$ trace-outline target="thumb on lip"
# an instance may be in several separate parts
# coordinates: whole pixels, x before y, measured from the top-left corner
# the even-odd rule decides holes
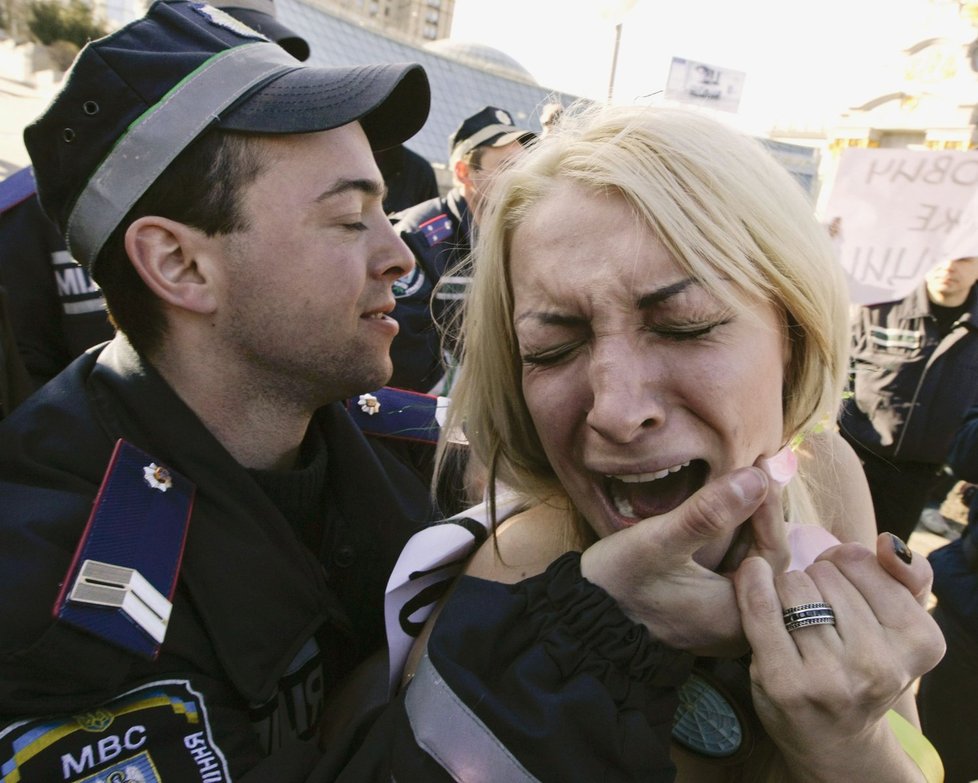
[[[677,516],[674,524],[668,526],[671,545],[667,551],[678,556],[689,556],[711,540],[727,533],[747,520],[759,506],[768,493],[769,479],[762,469],[746,466],[711,481],[687,500],[674,512]]]

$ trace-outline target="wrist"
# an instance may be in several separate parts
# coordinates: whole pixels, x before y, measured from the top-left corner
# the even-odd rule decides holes
[[[920,770],[923,780],[927,783],[942,783],[944,779],[944,769],[940,756],[932,744],[918,729],[899,713],[892,709],[887,712],[886,716],[889,726],[904,752]]]
[[[943,783],[943,767],[934,749],[921,733],[894,710],[890,711],[868,730],[848,735],[836,742],[812,739],[803,745],[797,741],[797,735],[783,742],[776,739],[791,775],[791,783],[837,783],[842,780],[871,780],[878,783]],[[921,753],[918,743],[922,743],[925,750]],[[926,754],[927,748],[933,753],[933,758]],[[894,722],[901,726],[898,730],[893,728]]]

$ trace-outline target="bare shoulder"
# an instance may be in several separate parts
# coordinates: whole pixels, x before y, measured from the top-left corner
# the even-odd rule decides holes
[[[577,548],[573,543],[576,539],[572,514],[562,501],[537,505],[504,521],[497,529],[494,537],[490,537],[471,558],[464,572],[468,575],[505,583],[514,583],[543,572],[560,555]]]
[[[805,474],[815,508],[823,525],[842,541],[857,541],[875,548],[876,530],[871,497],[860,460],[851,447],[838,432],[833,429],[809,435],[798,449],[799,467]]]

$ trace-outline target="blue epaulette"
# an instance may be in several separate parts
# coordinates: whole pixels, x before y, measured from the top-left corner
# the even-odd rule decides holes
[[[150,660],[156,659],[167,629],[196,487],[180,474],[158,463],[149,455],[121,439],[116,444],[83,535],[79,543],[53,612],[58,619]]]
[[[452,236],[453,228],[453,221],[448,213],[443,213],[431,218],[420,224],[417,231],[429,248],[441,243]]]
[[[36,185],[32,167],[28,166],[12,174],[0,182],[0,215],[36,194]]]
[[[449,403],[448,398],[388,387],[384,387],[376,391],[346,400],[346,406],[353,419],[365,434],[432,444],[437,443],[441,425]]]

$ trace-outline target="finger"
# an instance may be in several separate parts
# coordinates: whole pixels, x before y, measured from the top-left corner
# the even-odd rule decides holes
[[[747,520],[762,502],[768,489],[768,478],[759,468],[742,468],[711,481],[671,512],[644,520],[589,547],[582,559],[582,574],[595,582],[589,572],[600,578],[606,569],[620,571],[632,564],[647,572],[652,557],[659,572],[685,570],[693,565],[697,571],[706,571],[692,561],[693,554],[708,544],[728,535]]]
[[[891,533],[883,533],[878,536],[876,544],[877,557],[881,565],[891,577],[902,583],[911,593],[921,606],[927,606],[933,580],[933,573],[930,565],[925,557],[914,557],[913,553],[904,541]]]
[[[761,556],[770,563],[775,573],[784,572],[790,561],[790,552],[782,504],[782,494],[786,481],[783,480],[786,474],[789,481],[793,471],[786,473],[782,468],[783,456],[777,460],[760,458],[756,464],[769,476],[769,490],[761,504],[751,517],[752,545],[748,554]],[[778,454],[787,454],[793,456],[792,452],[784,450]]]
[[[853,543],[838,546],[825,553],[825,558],[814,563],[807,571],[823,593],[842,606],[842,610],[836,609],[840,619],[839,631],[848,644],[860,634],[864,640],[873,628],[887,640],[883,644],[890,655],[901,661],[906,670],[917,677],[935,666],[944,654],[945,645],[942,633],[924,606],[905,584],[897,579],[882,565],[878,556],[864,546]],[[919,557],[904,565],[911,569],[924,569],[923,580],[929,580],[929,564]],[[893,542],[884,540],[884,557],[889,557]],[[907,580],[915,584],[921,581],[920,574],[913,576],[907,575]]]
[[[789,668],[800,660],[799,652],[786,632],[783,620],[783,608],[774,581],[774,573],[770,565],[764,558],[753,556],[745,559],[732,577],[743,629],[754,655],[754,664],[764,669],[772,665]]]
[[[924,605],[931,581],[932,574],[929,563],[922,557],[910,557],[911,563],[905,562],[896,552],[893,541],[895,537],[885,533],[878,536],[876,553],[859,543],[847,543],[830,548],[821,554],[815,561],[832,563],[855,588],[884,624],[899,623],[911,608],[910,604]]]
[[[768,478],[760,469],[751,467],[737,470],[713,480],[707,484],[671,513],[648,521],[648,532],[654,540],[658,554],[675,564],[687,564],[693,554],[709,543],[728,535],[751,516],[763,501],[769,488]],[[647,524],[643,522],[635,527]]]
[[[803,606],[828,604],[829,610],[821,608],[814,610],[821,615],[828,613],[836,614],[836,608],[832,601],[806,571],[788,571],[775,577],[775,585],[783,613]],[[792,630],[788,629],[785,617],[782,613],[782,621],[785,632],[789,634],[794,645],[804,659],[813,659],[820,664],[832,659],[828,655],[827,649],[838,651],[841,644],[834,620],[820,624],[805,625]]]

